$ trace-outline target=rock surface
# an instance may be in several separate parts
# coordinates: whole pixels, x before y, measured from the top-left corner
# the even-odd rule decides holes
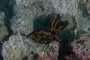
[[[85,5],[88,13],[90,16],[90,0],[84,0]]]
[[[51,60],[57,60],[58,54],[59,43],[57,42],[53,42],[48,45],[40,44],[37,43],[31,40],[30,40],[24,36],[21,36],[19,32],[17,33],[19,34],[12,35],[9,39],[9,41],[7,41],[3,44],[3,48],[2,53],[4,60],[26,60],[24,59],[33,60],[37,60],[35,59],[40,60],[48,60],[46,59]]]
[[[39,18],[43,16],[47,16],[45,19],[49,18],[50,16],[47,15],[54,15],[55,16],[57,14],[61,14],[63,16],[62,19],[63,21],[68,20],[70,24],[69,27],[70,25],[70,29],[72,29],[74,21],[73,23],[72,15],[73,16],[75,16],[77,12],[77,5],[78,7],[77,1],[73,0],[68,0],[70,1],[64,0],[49,0],[51,1],[47,0],[43,1],[45,0],[26,0],[28,1],[24,0],[15,0],[16,4],[14,6],[14,10],[13,8],[14,12],[14,15],[12,19],[11,20],[11,27],[14,32],[20,31],[22,33],[26,35],[27,35],[32,32],[34,27],[34,23],[35,19]]]
[[[4,23],[4,19],[5,15],[4,12],[0,12],[0,41],[2,41],[2,39],[6,38],[4,37],[8,35],[8,31],[7,28]]]
[[[43,1],[45,0],[32,0],[34,1],[30,0],[26,0],[28,1],[22,0],[15,0],[16,4],[14,6],[14,10],[13,8],[14,14],[14,15],[11,20],[11,29],[12,29],[14,33],[18,31],[20,31],[20,33],[27,35],[33,31],[36,25],[37,25],[36,29],[38,29],[37,27],[39,26],[39,30],[44,28],[47,27],[48,27],[48,23],[44,24],[46,25],[44,26],[42,21],[44,21],[44,23],[48,21],[49,20],[53,20],[55,15],[57,14],[61,14],[62,18],[63,21],[68,20],[69,22],[68,31],[69,29],[72,33],[73,34],[82,34],[83,31],[83,33],[86,32],[90,32],[90,28],[89,23],[90,23],[88,13],[87,13],[88,11],[86,9],[85,4],[83,0],[77,0],[79,1],[73,0],[49,0],[51,1],[47,0]],[[42,16],[46,17],[43,19],[42,18],[41,20]],[[37,20],[37,21],[35,24],[34,22]],[[51,23],[50,21],[49,26],[51,26],[50,23]],[[43,26],[43,28],[40,28],[41,27]],[[53,16],[52,17],[52,18],[49,17]],[[39,22],[38,20],[39,17]]]
[[[14,33],[15,34],[11,36],[10,38],[9,36],[9,41],[7,41],[3,44],[3,48],[2,53],[4,60],[20,60],[24,59],[24,60],[26,59],[31,60],[35,58],[33,57],[37,57],[34,59],[41,60],[46,60],[48,57],[48,60],[56,60],[58,55],[58,51],[59,43],[57,42],[52,42],[51,44],[47,45],[43,45],[36,43],[31,40],[30,40],[24,36],[23,35],[22,37],[19,33],[26,35],[30,34],[35,29],[41,30],[42,28],[40,27],[43,27],[45,29],[50,30],[46,27],[50,26],[51,21],[49,23],[49,20],[54,20],[53,19],[56,14],[61,14],[62,18],[63,21],[67,20],[69,21],[69,25],[67,29],[69,32],[70,33],[66,32],[61,34],[62,38],[66,40],[65,42],[65,43],[68,44],[68,43],[66,43],[67,42],[73,37],[72,34],[75,34],[75,37],[74,37],[76,40],[76,35],[80,36],[79,37],[83,36],[83,34],[85,34],[90,35],[90,17],[88,15],[89,11],[84,8],[86,8],[86,7],[84,3],[84,0],[12,0],[10,1],[15,1],[15,5],[12,7],[14,7],[13,9],[14,15],[10,21],[11,25],[12,26],[10,26]],[[5,27],[6,30],[3,30],[3,31],[2,35],[0,35],[0,39],[3,35],[5,33],[6,33],[5,36],[8,33],[4,32],[4,31],[8,31],[7,30]],[[89,8],[89,2],[85,4],[88,4],[87,6],[87,9]],[[40,19],[42,18],[43,15],[44,17],[44,19]],[[38,27],[39,25],[39,29],[34,27]],[[20,32],[17,34],[16,34],[18,31]],[[53,16],[52,17],[52,18],[49,17]],[[1,19],[0,23],[2,21]],[[42,24],[45,23],[45,25]],[[2,32],[2,29],[1,31],[0,33]],[[80,38],[79,40],[81,41]],[[63,39],[62,41],[64,41]]]
[[[73,51],[77,56],[79,58],[82,60],[90,60],[90,52],[89,54],[90,50],[90,46],[89,48],[90,44],[90,36],[86,35],[81,36],[78,40],[77,40],[71,43]]]

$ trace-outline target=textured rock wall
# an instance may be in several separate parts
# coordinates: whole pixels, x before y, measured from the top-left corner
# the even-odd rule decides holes
[[[8,41],[5,41],[2,47],[3,48],[2,53],[4,60],[21,60],[27,58],[25,59],[31,60],[35,58],[35,59],[39,60],[41,59],[46,60],[47,57],[48,59],[49,60],[56,60],[58,55],[59,43],[57,42],[52,42],[51,44],[47,45],[42,45],[34,42],[26,37],[21,35],[22,34],[27,35],[29,34],[36,29],[37,30],[45,29],[48,30],[50,29],[51,23],[54,18],[55,15],[57,14],[61,14],[62,18],[62,21],[68,20],[69,21],[69,25],[65,31],[59,33],[60,35],[58,36],[63,38],[63,40],[61,40],[66,42],[63,45],[67,44],[66,47],[68,44],[66,43],[70,40],[73,40],[77,38],[77,35],[79,39],[80,37],[84,36],[82,37],[89,35],[90,31],[90,22],[89,11],[87,10],[89,5],[90,4],[84,1],[86,0],[10,0],[10,3],[15,3],[13,7],[13,11],[14,15],[13,16],[11,20],[10,18],[10,26],[11,24],[10,28],[12,29],[13,33],[14,34],[10,36]],[[6,34],[3,36],[7,35],[7,30],[5,26],[5,30],[4,28],[3,33],[1,29],[0,32],[3,34],[1,36],[0,34],[1,39],[4,33]],[[2,20],[0,20],[0,24],[3,24],[4,27],[4,23],[1,23]],[[89,4],[87,5],[84,4]],[[0,27],[1,28],[2,30],[2,27]],[[65,48],[65,46],[63,47]],[[75,38],[72,38],[73,37]]]
[[[28,34],[32,32],[33,31],[33,27],[34,23],[33,25],[34,20],[41,16],[48,16],[45,18],[45,19],[49,17],[51,17],[47,15],[54,15],[55,17],[55,14],[62,14],[63,15],[62,19],[63,21],[68,20],[69,20],[70,24],[69,27],[70,25],[70,29],[72,29],[74,21],[73,23],[72,15],[73,16],[75,16],[77,12],[77,5],[78,7],[77,1],[72,0],[66,1],[68,0],[49,0],[51,1],[47,0],[43,1],[45,0],[32,0],[34,1],[30,0],[25,1],[23,0],[15,0],[16,4],[14,6],[14,10],[13,8],[14,12],[14,15],[12,19],[11,20],[11,27],[14,32],[19,31],[22,33],[27,35]]]

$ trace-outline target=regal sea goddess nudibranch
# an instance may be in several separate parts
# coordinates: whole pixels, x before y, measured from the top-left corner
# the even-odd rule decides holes
[[[65,27],[67,27],[69,23],[68,22],[68,21],[63,22],[61,21],[61,17],[58,13],[55,17],[55,19],[53,21],[51,25],[52,28],[51,28],[50,32],[48,32],[43,30],[37,31],[39,32],[34,32],[27,36],[36,42],[43,44],[46,43],[47,44],[53,41],[61,41],[56,35],[58,31],[61,31],[65,29]]]

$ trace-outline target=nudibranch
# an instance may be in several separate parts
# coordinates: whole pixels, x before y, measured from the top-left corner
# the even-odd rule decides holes
[[[54,17],[56,18],[54,19],[51,25],[51,29],[50,32],[48,32],[43,30],[37,31],[39,32],[34,32],[28,35],[28,39],[29,38],[35,41],[36,42],[43,44],[47,44],[53,41],[61,41],[56,35],[58,31],[63,31],[68,25],[69,24],[68,21],[63,21],[65,22],[61,21],[61,17],[60,14],[58,14]]]

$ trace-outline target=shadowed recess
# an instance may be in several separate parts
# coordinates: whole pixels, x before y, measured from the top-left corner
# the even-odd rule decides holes
[[[63,50],[59,49],[59,53],[58,60],[65,60],[65,58],[63,58],[67,55],[73,54],[71,44],[70,46],[70,41],[71,43],[74,39],[78,39],[79,35],[78,34],[74,35],[75,34],[70,32],[73,31],[76,29],[77,29],[77,23],[74,16],[73,18],[72,16],[72,18],[73,22],[72,20],[73,26],[70,30],[67,29],[66,31],[66,29],[63,31],[57,34],[57,35],[62,41],[61,40],[62,49]],[[70,23],[69,22],[69,24],[70,24]]]
[[[74,40],[75,35],[71,33],[71,30],[64,30],[66,31],[62,31],[62,32],[57,34],[58,37],[62,40],[61,43],[63,47],[62,46],[62,50],[63,51],[59,50],[59,55],[58,60],[61,60],[59,59],[64,60],[66,59],[64,58],[65,56],[73,53],[72,50],[72,48],[70,44],[69,43]]]
[[[3,6],[3,4],[2,4],[3,8],[1,9],[0,10],[0,11],[4,11],[5,15],[4,21],[6,28],[7,26],[8,32],[9,34],[6,36],[5,37],[2,41],[5,42],[3,41],[8,40],[9,36],[12,35],[13,32],[12,31],[10,27],[10,21],[8,21],[12,18],[13,14],[13,7],[11,7],[15,4],[12,2],[13,3],[8,3],[12,0],[4,0],[1,2],[6,4]]]
[[[89,16],[89,15],[84,3],[83,2],[82,4],[83,0],[80,0],[80,2],[78,2],[78,10],[79,8],[82,12],[82,14],[84,18]]]
[[[7,27],[8,31],[9,34],[6,36],[5,37],[2,41],[3,43],[6,39],[7,41],[9,37],[12,33],[12,31],[10,27],[10,22],[9,21],[13,15],[12,7],[14,4],[13,3],[9,4],[9,2],[12,0],[0,0],[0,11],[3,11],[5,14],[4,22],[6,27]],[[0,52],[1,53],[2,47],[2,43],[0,41]],[[3,60],[2,55],[0,53],[0,59],[1,60]],[[13,2],[14,2],[14,1],[13,0]]]
[[[63,57],[70,54],[70,53],[74,53],[72,52],[72,48],[69,43],[74,40],[75,35],[70,32],[76,28],[76,25],[74,26],[75,28],[70,29],[72,30],[68,30],[62,31],[62,32],[57,34],[58,37],[62,40],[61,42],[62,46],[63,44],[62,53],[59,49],[59,53],[58,60],[62,59],[62,60],[66,59]],[[49,31],[50,31],[51,27],[51,24],[54,19],[55,15],[50,15],[48,16],[42,16],[36,19],[35,18],[34,25],[34,31],[44,30]]]
[[[33,60],[37,60],[39,57],[39,56],[36,52],[33,57]]]
[[[51,24],[54,19],[54,15],[56,14],[51,14],[47,16],[41,16],[35,19],[34,22],[34,31],[40,31],[41,30],[50,31],[51,28]]]

